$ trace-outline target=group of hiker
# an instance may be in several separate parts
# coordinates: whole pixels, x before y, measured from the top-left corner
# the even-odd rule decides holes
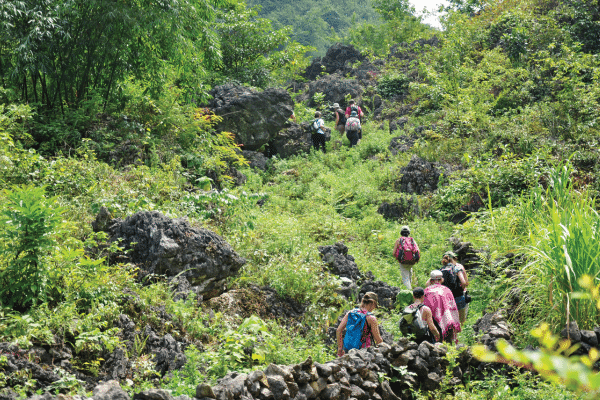
[[[342,137],[345,133],[350,143],[350,147],[356,146],[362,138],[362,130],[361,121],[364,115],[363,111],[354,100],[349,100],[348,106],[345,111],[340,107],[339,103],[334,103],[333,106],[336,118],[335,121],[335,130],[339,132]],[[311,138],[314,149],[318,151],[320,147],[325,154],[326,151],[326,137],[324,129],[324,121],[321,117],[321,112],[315,111],[315,118],[311,124],[311,130],[312,134]]]
[[[403,309],[399,325],[401,333],[406,336],[410,336],[418,343],[425,341],[434,344],[444,342],[458,344],[457,335],[466,321],[469,303],[471,299],[466,290],[469,283],[465,267],[458,262],[458,256],[450,250],[444,253],[441,260],[441,268],[431,271],[429,278],[424,287],[416,287],[412,289],[412,268],[420,259],[420,251],[416,242],[410,235],[409,226],[403,226],[400,231],[401,235],[395,244],[393,253],[395,258],[399,261],[402,280],[407,289],[412,290],[413,302]],[[342,356],[347,351],[354,348],[368,348],[374,341],[377,345],[382,342],[377,319],[372,313],[379,303],[377,293],[368,292],[363,296],[360,306],[345,315],[337,329],[338,356]]]

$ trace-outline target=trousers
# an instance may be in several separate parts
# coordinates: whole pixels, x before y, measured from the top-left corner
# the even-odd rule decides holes
[[[411,280],[412,276],[412,265],[410,265],[400,264],[400,270],[403,284],[405,285],[407,289],[412,290]]]

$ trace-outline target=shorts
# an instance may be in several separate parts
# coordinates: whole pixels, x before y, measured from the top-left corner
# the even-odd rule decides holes
[[[465,300],[464,294],[463,296],[455,297],[455,301],[457,305],[458,310],[462,310],[462,309],[466,308],[467,304]]]

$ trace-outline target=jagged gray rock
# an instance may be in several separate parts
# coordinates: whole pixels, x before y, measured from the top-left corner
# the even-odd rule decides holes
[[[412,194],[413,193],[421,195],[427,192],[432,192],[437,189],[440,173],[438,169],[434,164],[414,155],[411,159],[407,166],[401,169],[400,172],[402,176],[399,183],[398,188],[400,192]]]
[[[243,145],[243,149],[255,151],[270,142],[284,126],[294,112],[294,101],[286,90],[278,88],[269,88],[263,91],[258,91],[242,86],[231,84],[226,84],[215,88],[210,92],[213,97],[208,107],[216,114],[223,118],[216,126],[217,131],[225,131],[234,133],[237,143]]]
[[[138,212],[124,220],[118,219],[112,220],[107,228],[111,242],[118,241],[127,253],[119,253],[113,260],[118,256],[120,261],[131,262],[140,268],[139,279],[151,275],[182,276],[195,288],[195,292],[207,298],[213,297],[223,292],[225,279],[234,276],[245,263],[245,259],[239,256],[220,236],[209,230],[192,227],[186,219],[171,219],[156,211]]]
[[[351,255],[348,255],[348,249],[346,245],[341,242],[339,242],[334,245],[324,246],[319,246],[318,248],[321,258],[331,273],[332,273],[341,277],[356,281],[360,280],[363,276],[359,270],[357,265]]]
[[[92,400],[129,400],[130,398],[128,394],[122,389],[118,381],[114,380],[110,380],[110,381],[102,383],[94,388],[93,393]]]
[[[360,101],[362,95],[365,90],[359,81],[352,79],[344,78],[343,75],[337,74],[330,75],[326,75],[317,80],[312,81],[308,84],[307,97],[310,106],[315,106],[314,99],[314,93],[322,93],[325,95],[324,100],[327,102],[332,103],[336,102],[346,106],[345,96],[350,94],[353,99]]]
[[[276,155],[281,158],[287,158],[293,155],[309,152],[312,146],[312,142],[310,128],[310,122],[305,121],[300,124],[294,123],[287,123],[283,129],[279,131],[269,144],[270,148],[273,155]]]

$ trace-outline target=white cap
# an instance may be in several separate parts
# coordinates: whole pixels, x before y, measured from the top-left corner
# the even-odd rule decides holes
[[[432,279],[438,279],[443,277],[443,273],[439,270],[433,270],[432,272],[431,270],[430,277]]]

